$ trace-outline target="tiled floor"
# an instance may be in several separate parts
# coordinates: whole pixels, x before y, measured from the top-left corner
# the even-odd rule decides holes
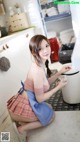
[[[75,111],[80,110],[80,103],[76,104],[69,104],[65,102],[64,102],[62,94],[62,92],[60,89],[56,94],[51,97],[47,102],[52,105],[53,109],[56,111]]]

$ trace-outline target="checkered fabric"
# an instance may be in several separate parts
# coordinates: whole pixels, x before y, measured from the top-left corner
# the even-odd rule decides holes
[[[18,96],[14,96],[7,101],[7,106],[8,110],[12,112],[17,115],[22,116],[29,119],[32,118],[34,121],[38,119],[37,118],[33,111],[31,107],[28,99],[27,99],[22,95],[16,95]]]

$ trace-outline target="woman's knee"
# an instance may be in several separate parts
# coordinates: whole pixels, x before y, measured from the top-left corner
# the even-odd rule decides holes
[[[55,113],[53,113],[53,115],[50,121],[50,123],[54,121],[55,115]]]
[[[52,107],[52,105],[48,103],[46,103],[51,109]]]

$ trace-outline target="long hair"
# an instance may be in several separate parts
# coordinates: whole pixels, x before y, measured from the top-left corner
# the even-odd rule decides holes
[[[42,61],[39,55],[39,52],[41,48],[40,44],[41,45],[42,40],[46,40],[49,45],[50,45],[49,41],[45,36],[41,35],[36,35],[32,37],[30,41],[29,46],[30,51],[34,58],[37,62],[38,66],[39,65],[43,62]],[[45,63],[45,65],[47,69],[47,74],[49,78],[51,74],[51,69],[50,71],[49,67],[48,63],[49,65],[48,59]]]
[[[47,77],[50,77],[52,73],[49,67],[49,62],[50,61],[46,60],[45,65],[47,69]]]
[[[29,46],[30,51],[34,58],[37,62],[38,64],[42,63],[41,59],[39,55],[39,52],[41,48],[40,44],[41,45],[42,40],[46,40],[48,44],[50,44],[49,41],[45,36],[41,35],[36,35],[32,37],[30,41]]]

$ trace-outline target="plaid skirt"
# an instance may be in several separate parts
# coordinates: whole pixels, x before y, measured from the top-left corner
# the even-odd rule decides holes
[[[34,122],[37,118],[37,117],[33,111],[28,99],[27,99],[22,95],[18,94],[17,96],[14,96],[10,98],[7,102],[7,107],[9,111],[14,113],[15,115],[22,116],[29,119],[32,118],[33,118]]]

